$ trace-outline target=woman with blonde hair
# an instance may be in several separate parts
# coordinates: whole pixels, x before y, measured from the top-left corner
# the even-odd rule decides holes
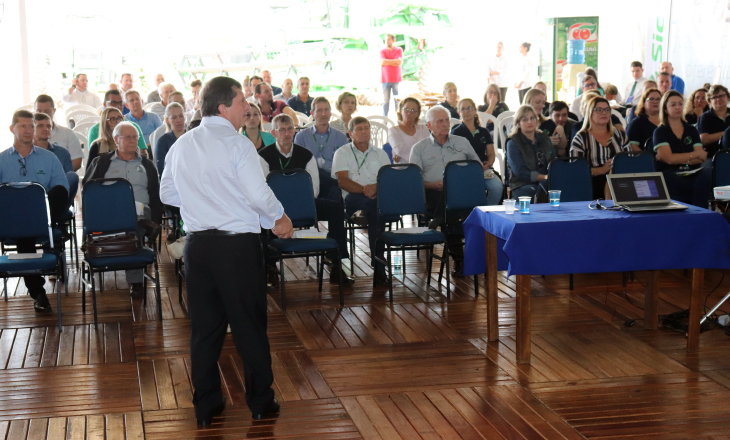
[[[457,119],[460,117],[457,109],[458,103],[458,96],[456,84],[452,82],[448,82],[444,84],[443,93],[445,97],[445,101],[438,103],[443,107],[447,109],[450,113],[450,117]]]
[[[421,115],[421,105],[419,101],[412,97],[408,97],[400,102],[397,116],[398,126],[388,128],[388,139],[392,148],[393,158],[393,162],[402,164],[409,163],[410,153],[413,146],[418,142],[429,137],[430,132],[427,126],[418,123]]]
[[[606,176],[611,170],[613,156],[620,152],[628,149],[626,136],[623,131],[615,128],[611,120],[611,109],[608,101],[602,97],[596,97],[588,101],[586,108],[584,121],[582,127],[571,143],[570,157],[581,157],[587,160],[591,168],[593,195],[594,199],[606,198]]]
[[[120,122],[125,121],[121,111],[115,107],[107,107],[102,111],[100,124],[99,137],[90,145],[87,163],[87,168],[94,158],[95,158],[100,154],[111,152],[116,150],[116,145],[113,136],[113,130]],[[142,135],[138,133],[140,137]]]
[[[273,144],[277,141],[272,134],[264,131],[262,121],[260,107],[254,103],[250,103],[250,108],[244,115],[244,126],[242,129],[242,134],[248,138],[254,145],[257,150],[269,145]]]
[[[524,104],[532,106],[536,110],[538,117],[538,126],[548,119],[544,116],[544,110],[546,102],[546,95],[544,91],[538,88],[532,88],[524,95]]]
[[[352,118],[352,116],[357,110],[357,97],[351,93],[346,91],[339,95],[339,96],[335,103],[336,110],[341,113],[341,117],[329,124],[331,127],[345,134],[349,138],[348,124]]]
[[[692,125],[696,125],[700,116],[710,108],[707,99],[707,95],[708,89],[701,88],[692,92],[685,103],[684,112],[684,117],[687,123]]]
[[[549,137],[538,130],[538,117],[533,107],[525,104],[519,108],[514,116],[514,125],[507,144],[507,160],[511,173],[509,185],[513,199],[522,196],[534,197],[539,190],[544,192],[546,188],[548,164],[556,157],[555,150]]]
[[[600,92],[595,89],[587,91],[581,96],[581,100],[580,111],[581,115],[585,115],[585,112],[588,105],[589,101],[597,97],[601,97]],[[584,118],[583,118],[578,121],[578,124],[574,124],[571,130],[571,140],[576,136],[578,132],[583,126]],[[625,132],[625,129],[621,123],[620,119],[618,119],[615,115],[611,114],[611,121],[614,127],[620,130]]]

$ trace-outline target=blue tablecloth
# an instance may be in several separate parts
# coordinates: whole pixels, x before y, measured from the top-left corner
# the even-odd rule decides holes
[[[531,213],[507,215],[503,212],[483,212],[476,207],[464,223],[466,243],[464,274],[469,275],[485,272],[485,230],[498,237],[498,270],[508,270],[509,275],[522,274],[540,275],[645,270],[698,268],[730,269],[730,225],[719,213],[691,206],[686,211],[665,211],[638,213],[588,209],[588,202],[571,202],[553,208],[548,204],[531,205]]]

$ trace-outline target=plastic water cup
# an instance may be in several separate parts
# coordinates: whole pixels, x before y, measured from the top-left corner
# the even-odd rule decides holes
[[[512,199],[505,199],[504,202],[505,209],[505,213],[508,215],[512,215],[513,214],[515,210],[516,200]]]
[[[529,213],[530,211],[530,202],[531,198],[526,196],[523,196],[518,198],[519,202],[519,209],[520,213],[525,214]]]
[[[551,190],[550,189],[549,194],[550,205],[556,207],[560,205],[560,197],[561,191],[559,190]]]
[[[402,257],[400,256],[394,256],[393,259],[393,267],[394,271],[400,271],[402,268]]]

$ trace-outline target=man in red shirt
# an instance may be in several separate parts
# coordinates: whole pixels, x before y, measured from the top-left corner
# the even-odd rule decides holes
[[[382,49],[380,53],[381,61],[381,81],[383,89],[384,98],[383,111],[383,115],[387,117],[389,110],[389,104],[391,93],[396,96],[398,95],[398,85],[402,78],[402,71],[401,66],[403,59],[403,52],[401,48],[394,45],[395,41],[395,36],[391,34],[386,34],[386,43],[387,47]]]

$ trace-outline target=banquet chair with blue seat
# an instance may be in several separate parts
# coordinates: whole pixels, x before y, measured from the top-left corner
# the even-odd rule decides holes
[[[85,182],[82,191],[83,234],[85,238],[94,235],[102,235],[122,233],[138,233],[136,209],[132,185],[126,179],[118,178],[94,179]],[[91,287],[95,329],[98,324],[97,313],[96,290],[94,275],[112,271],[136,269],[143,269],[144,297],[144,305],[147,301],[146,287],[148,279],[155,283],[155,293],[159,320],[162,321],[162,314],[159,271],[155,242],[150,242],[150,247],[142,245],[132,254],[119,256],[95,256],[85,252],[82,262],[81,280],[82,284],[82,313],[85,313],[86,300],[85,295],[87,286]],[[149,264],[154,264],[155,276],[151,276],[146,272]]]
[[[271,172],[267,177],[267,183],[284,208],[284,212],[290,219],[294,228],[314,228],[319,229],[318,224],[315,201],[311,176],[303,169],[283,171],[277,170]],[[282,309],[286,310],[284,259],[313,256],[317,257],[318,292],[322,292],[322,286],[324,266],[324,258],[327,253],[334,252],[335,257],[332,271],[341,271],[341,262],[338,243],[332,238],[297,238],[283,239],[275,238],[268,241],[268,247],[279,261],[279,267],[277,271],[281,281]],[[344,300],[342,282],[339,282],[340,307],[344,306]]]
[[[473,160],[459,160],[450,162],[445,167],[443,179],[443,192],[445,200],[445,222],[442,230],[446,236],[443,258],[440,265],[438,281],[440,285],[444,266],[444,262],[451,254],[449,236],[463,236],[463,222],[476,207],[487,205],[487,195],[484,185],[484,171],[480,162]],[[478,281],[478,274],[474,274],[474,281],[475,297],[479,296]]]
[[[421,168],[414,164],[396,165],[381,166],[377,178],[377,188],[398,188],[398,191],[378,191],[377,200],[377,215],[380,222],[395,217],[406,215],[417,215],[426,213],[425,204],[425,190]],[[411,234],[394,231],[383,231],[376,240],[376,248],[378,242],[384,242],[386,254],[385,260],[375,255],[375,259],[387,267],[389,279],[389,293],[391,303],[393,299],[391,256],[391,251],[420,250],[428,251],[427,262],[427,279],[429,283],[431,278],[432,258],[445,262],[447,274],[447,297],[450,297],[449,261],[433,252],[434,245],[445,243],[445,236],[441,231],[429,230],[424,232]],[[376,254],[376,250],[371,248],[371,253]],[[373,287],[375,287],[375,277],[373,277]]]
[[[557,158],[552,160],[548,166],[548,171],[547,186],[548,190],[561,190],[560,202],[593,201],[592,182],[590,167],[589,163],[583,158],[572,157],[570,158]]]
[[[10,183],[0,185],[0,206],[4,207],[0,212],[0,243],[11,240],[16,243],[20,239],[35,239],[37,245],[41,244],[42,254],[19,254],[23,255],[40,255],[37,257],[20,259],[12,255],[0,255],[0,276],[3,280],[3,290],[6,302],[8,298],[7,279],[31,275],[56,275],[58,329],[62,331],[62,319],[60,286],[61,280],[66,280],[65,273],[65,252],[58,241],[61,235],[51,225],[47,194],[43,186],[33,182]],[[66,294],[68,296],[68,284],[64,282]]]
[[[730,150],[719,150],[712,159],[712,177],[713,187],[730,185]]]
[[[620,152],[614,156],[612,164],[612,172],[615,174],[651,173],[656,171],[654,155],[645,151],[633,151],[629,152]]]

